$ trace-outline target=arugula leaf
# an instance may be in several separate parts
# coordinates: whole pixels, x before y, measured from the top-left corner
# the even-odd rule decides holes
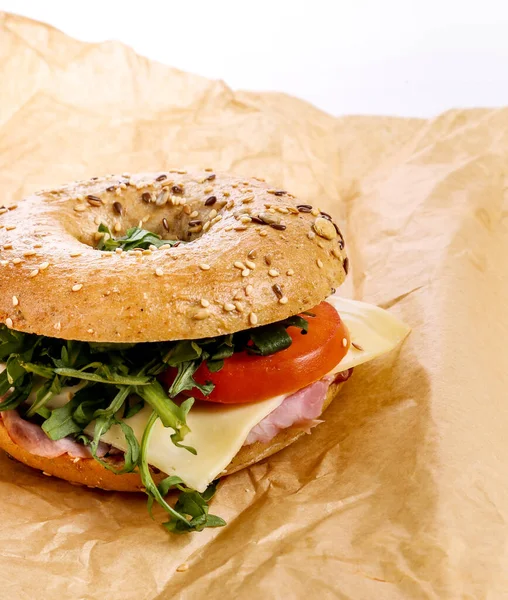
[[[92,373],[74,369],[66,368],[55,368],[54,372],[62,376],[90,381],[99,383],[134,386],[140,386],[149,385],[150,381],[150,377],[128,375],[124,376],[117,373],[110,372],[107,376],[102,376],[96,373]]]
[[[82,427],[73,420],[73,414],[80,402],[79,398],[74,397],[72,400],[63,406],[55,409],[51,411],[49,418],[46,419],[42,425],[42,429],[51,440],[59,440],[70,435],[79,433],[82,431]]]
[[[186,362],[183,362],[178,365],[178,372],[168,392],[170,397],[175,397],[184,390],[190,390],[197,387],[204,395],[209,395],[215,386],[211,383],[207,383],[203,385],[196,382],[193,377],[194,374],[199,367],[201,363],[200,361],[190,361]]]
[[[147,386],[136,388],[136,393],[146,402],[151,406],[156,414],[161,420],[164,426],[172,428],[175,433],[170,437],[175,445],[186,449],[196,455],[195,449],[179,444],[190,430],[186,423],[186,417],[190,409],[194,402],[194,398],[188,398],[179,406],[170,399],[158,381],[156,381]]]
[[[107,225],[101,224],[98,229],[99,232],[104,234],[98,244],[97,249],[103,251],[115,251],[118,247],[125,251],[131,250],[136,248],[147,249],[152,245],[158,248],[163,245],[168,245],[172,246],[176,244],[185,243],[181,240],[171,240],[163,239],[158,235],[138,227],[134,227],[127,230],[126,235],[115,239]]]
[[[31,417],[38,413],[40,409],[45,407],[46,403],[55,395],[61,393],[61,384],[57,374],[51,379],[46,381],[39,389],[36,394],[36,399],[27,411],[27,417]]]
[[[264,356],[270,355],[285,349],[291,345],[292,340],[285,327],[281,323],[262,327],[257,329],[253,329],[250,335],[253,345],[248,348],[250,352]]]
[[[94,435],[91,442],[84,436],[80,437],[81,441],[88,442],[93,458],[107,469],[116,474],[122,474],[134,471],[138,464],[140,455],[140,447],[132,429],[127,423],[114,417],[108,416],[102,416],[95,421]],[[127,449],[124,455],[124,465],[118,470],[111,464],[97,456],[97,452],[101,437],[106,434],[113,425],[117,425],[121,428],[127,443]]]
[[[167,531],[178,533],[187,533],[191,531],[200,531],[206,527],[218,527],[227,524],[219,517],[208,514],[208,500],[212,497],[216,487],[212,483],[213,490],[208,494],[208,490],[202,495],[195,491],[183,486],[183,481],[178,477],[168,477],[157,487],[151,475],[147,459],[147,453],[153,427],[158,418],[157,414],[153,412],[145,429],[141,444],[139,466],[140,475],[148,497],[148,507],[150,514],[154,500],[170,515],[170,520],[163,524]],[[170,490],[176,488],[182,491],[174,508],[167,503],[164,497]]]

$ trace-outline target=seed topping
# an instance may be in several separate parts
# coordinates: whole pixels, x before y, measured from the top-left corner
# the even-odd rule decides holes
[[[120,215],[124,214],[123,213],[123,206],[120,202],[116,201],[113,204],[113,208],[116,213]]]
[[[92,206],[97,207],[101,206],[103,204],[102,200],[98,196],[92,195],[87,195],[87,199],[88,203]]]
[[[337,237],[337,233],[333,224],[329,219],[322,217],[318,217],[313,224],[313,228],[316,233],[321,237],[328,240],[332,240]]]

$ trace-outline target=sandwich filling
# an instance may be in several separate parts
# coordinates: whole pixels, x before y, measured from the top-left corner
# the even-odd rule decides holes
[[[215,488],[213,482],[220,476],[243,445],[270,442],[280,431],[290,428],[309,429],[318,424],[329,387],[333,382],[347,380],[354,367],[393,349],[408,333],[408,328],[388,312],[365,303],[342,299],[334,295],[316,309],[279,323],[212,339],[148,344],[97,344],[58,340],[20,333],[6,328],[0,330],[0,358],[6,365],[0,377],[1,412],[4,425],[13,441],[35,455],[53,457],[68,454],[78,460],[93,457],[110,470],[123,474],[138,469],[151,503],[156,500],[171,516],[165,527],[171,531],[182,532],[223,525],[223,520],[208,513],[208,502]],[[170,507],[162,497],[175,486],[182,493],[175,507]],[[169,475],[158,487],[154,484],[149,465]]]

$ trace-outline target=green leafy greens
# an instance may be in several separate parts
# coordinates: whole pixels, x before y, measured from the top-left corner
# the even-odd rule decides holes
[[[137,248],[142,249],[147,249],[151,246],[160,247],[164,245],[173,246],[184,242],[180,240],[172,240],[162,239],[156,234],[138,227],[134,227],[127,230],[126,235],[115,239],[110,230],[106,225],[100,224],[97,231],[103,235],[98,244],[97,249],[104,251],[114,251],[119,248],[125,251],[132,250]]]
[[[240,351],[265,356],[283,350],[291,345],[291,338],[287,331],[288,327],[298,327],[304,335],[308,327],[308,321],[298,316],[280,322],[232,334],[207,339],[131,344],[112,344],[69,341],[21,333],[0,324],[0,361],[7,365],[0,375],[0,411],[18,409],[22,417],[40,424],[47,436],[53,440],[70,437],[88,446],[93,457],[106,468],[116,473],[139,472],[148,496],[149,510],[155,501],[171,516],[164,526],[169,532],[182,533],[226,524],[220,517],[209,514],[208,504],[215,492],[215,482],[202,494],[185,486],[183,480],[174,476],[165,479],[156,486],[148,462],[148,449],[153,426],[159,418],[164,427],[172,429],[171,440],[175,445],[195,454],[195,449],[182,444],[189,430],[186,418],[195,400],[189,394],[196,388],[207,396],[213,389],[213,383],[197,384],[194,375],[204,361],[211,372],[219,371],[227,358]],[[113,425],[121,428],[127,448],[122,461],[112,457],[97,455],[101,438]],[[140,444],[127,421],[146,405],[153,410]],[[74,396],[64,406],[54,407],[50,401],[65,387],[73,387]],[[168,391],[161,384],[158,377],[169,368],[175,368],[176,375]],[[180,494],[173,508],[164,498],[172,490]],[[128,232],[125,241],[127,246],[137,234]],[[188,397],[180,402],[175,400],[183,391]],[[151,238],[145,235],[138,238],[148,242]],[[25,401],[31,396],[31,405]],[[84,433],[87,428],[93,435]]]

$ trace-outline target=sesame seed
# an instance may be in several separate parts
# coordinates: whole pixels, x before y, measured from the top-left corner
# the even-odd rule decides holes
[[[270,269],[268,272],[268,274],[272,277],[277,277],[279,276],[279,272],[275,269]]]
[[[236,231],[245,231],[247,228],[247,226],[245,225],[235,226],[234,229]]]
[[[36,269],[32,271],[28,274],[29,278],[32,278],[38,275],[39,273],[39,269]]]
[[[333,256],[335,256],[337,258],[341,258],[341,256],[340,251],[336,248],[334,247],[331,252],[332,252]]]
[[[191,207],[188,205],[184,205],[182,211],[183,209],[184,214],[189,215],[191,214]],[[196,211],[196,215],[197,217],[197,213]]]
[[[248,277],[250,274],[250,270],[246,268],[242,271],[242,274],[241,272],[242,277]]]
[[[159,182],[164,180],[168,178],[167,177],[165,174],[162,174],[158,176],[155,181]]]
[[[115,251],[116,254],[123,254],[123,249],[121,248],[116,248]]]
[[[81,290],[83,288],[83,284],[76,284],[72,287],[72,291],[75,292],[77,292]]]
[[[112,192],[115,191],[115,186],[113,185],[114,186],[110,186],[106,188],[107,193],[108,192]]]
[[[210,302],[206,299],[202,298],[200,302],[201,306],[204,308],[206,308],[210,306]]]
[[[287,304],[288,303],[288,299],[287,296],[283,296],[283,297],[279,299],[279,303],[283,305]]]
[[[80,202],[82,202],[84,199],[84,195],[80,194],[79,193],[76,197],[76,200]]]
[[[257,257],[257,253],[255,249],[251,250],[250,250],[247,256],[248,256],[249,259],[253,260]]]
[[[223,194],[224,197],[230,197],[230,192],[226,191],[224,191]]]
[[[285,207],[279,206],[281,207],[277,207],[277,211],[282,214],[288,214],[289,212],[289,210]]]
[[[356,349],[359,351],[363,351],[365,349],[362,346],[354,342],[352,342],[351,345]]]
[[[216,196],[211,196],[205,200],[205,206],[211,206],[215,204],[217,200]],[[226,195],[226,193],[223,194]]]
[[[82,253],[78,251],[75,251],[70,253],[70,257],[77,257],[81,256]]]
[[[349,261],[348,257],[345,257],[343,263],[343,267],[346,275],[348,274],[349,270]]]
[[[159,250],[164,250],[172,248],[170,244],[164,244],[159,247]],[[177,256],[173,257],[173,258],[177,258],[175,257]]]
[[[0,215],[4,214],[8,212],[8,209],[4,207],[3,207],[1,208],[0,209]]]
[[[9,250],[13,248],[12,244],[8,243],[10,244],[4,244],[3,247],[4,250]]]
[[[10,225],[5,227],[6,231],[11,231],[17,228],[16,227],[15,225]]]
[[[113,228],[116,233],[119,233],[121,230],[121,224],[118,222],[116,222]]]
[[[98,226],[100,225],[102,221],[101,220],[100,216],[98,214],[94,219],[94,223]]]
[[[168,231],[169,231],[169,225],[167,219],[164,217],[162,220],[162,224],[165,230]]]
[[[120,215],[124,214],[123,213],[123,206],[120,202],[116,201],[113,204],[113,208],[116,213]]]
[[[319,259],[317,259],[316,263],[319,268],[323,268],[323,262]]]
[[[212,209],[208,215],[208,219],[212,220],[212,219],[216,217],[217,215],[218,214],[216,209]]]
[[[265,264],[269,266],[272,264],[272,255],[270,254],[266,254],[264,258]]]
[[[205,308],[206,309],[201,309],[196,312],[193,317],[194,319],[199,320],[203,320],[209,317],[210,316],[210,312]]]
[[[252,293],[253,289],[253,286],[250,284],[248,284],[245,289],[245,295],[248,296]]]
[[[310,213],[313,209],[314,208],[310,205],[298,205],[297,208],[299,212],[304,213]]]
[[[36,255],[36,254],[35,250],[28,250],[23,253],[23,256],[28,257],[30,257]]]
[[[342,343],[343,347],[347,347],[347,338],[343,338],[342,341]]]
[[[84,205],[77,205],[75,206],[74,207],[74,211],[79,212],[83,212],[88,208]]]
[[[317,235],[313,232],[315,231],[310,231],[307,233],[307,237],[311,240],[313,240],[316,236]]]
[[[235,307],[238,312],[243,312],[244,308],[243,304],[241,302],[237,301],[234,302]]]
[[[92,329],[88,329],[87,331],[89,334],[93,334],[94,332],[94,330]]]
[[[291,276],[294,275],[294,270],[292,269],[288,269],[286,273],[287,276]]]
[[[189,565],[186,563],[181,563],[176,569],[177,572],[184,572],[188,570],[189,569]]]
[[[12,300],[13,307],[15,307],[19,305],[19,301],[17,297],[13,295]]]
[[[158,195],[154,203],[158,206],[162,206],[166,204],[169,197],[169,194],[168,190],[162,190]]]
[[[10,330],[13,326],[13,322],[11,318],[9,317],[8,317],[5,322],[6,325]]]
[[[206,188],[202,191],[206,194],[211,193],[213,191],[213,187],[210,186]]]
[[[207,263],[203,263],[199,265],[199,266],[201,270],[206,271],[210,269],[210,265],[206,264]]]
[[[252,311],[249,315],[249,323],[253,326],[254,326],[258,323],[258,319],[257,315],[253,312]]]
[[[248,268],[252,270],[256,268],[256,263],[250,260],[246,260],[245,263],[245,264]]]
[[[20,264],[22,261],[22,259],[17,257],[12,260],[12,263],[16,265],[16,264]]]
[[[204,232],[208,231],[208,230],[211,226],[211,221],[206,221],[203,226],[203,230]]]
[[[242,262],[238,261],[237,260],[234,264],[234,267],[243,270],[245,270],[246,267],[245,266]]]
[[[215,169],[208,167],[203,170],[206,172],[211,172]]]
[[[163,276],[164,273],[162,268],[157,268],[155,271],[155,275],[160,277]]]
[[[223,306],[224,311],[229,312],[235,310],[235,305],[231,303],[225,303]]]
[[[115,194],[119,196],[123,195],[122,194],[122,190],[121,187],[117,187],[115,191]]]
[[[146,249],[142,251],[142,254],[145,255],[150,255],[152,254],[152,250],[148,249]]]
[[[196,210],[195,210],[189,215],[190,219],[195,219],[199,216],[199,212]],[[187,204],[184,208],[184,212],[187,206]],[[190,206],[189,209],[190,211]]]
[[[253,220],[247,215],[243,215],[240,220],[242,223],[246,224],[251,222]]]
[[[49,266],[49,262],[44,262],[40,264],[39,269],[42,270],[46,270]]]
[[[262,237],[266,237],[268,235],[266,230],[261,230],[260,232],[259,230],[259,235]]]

